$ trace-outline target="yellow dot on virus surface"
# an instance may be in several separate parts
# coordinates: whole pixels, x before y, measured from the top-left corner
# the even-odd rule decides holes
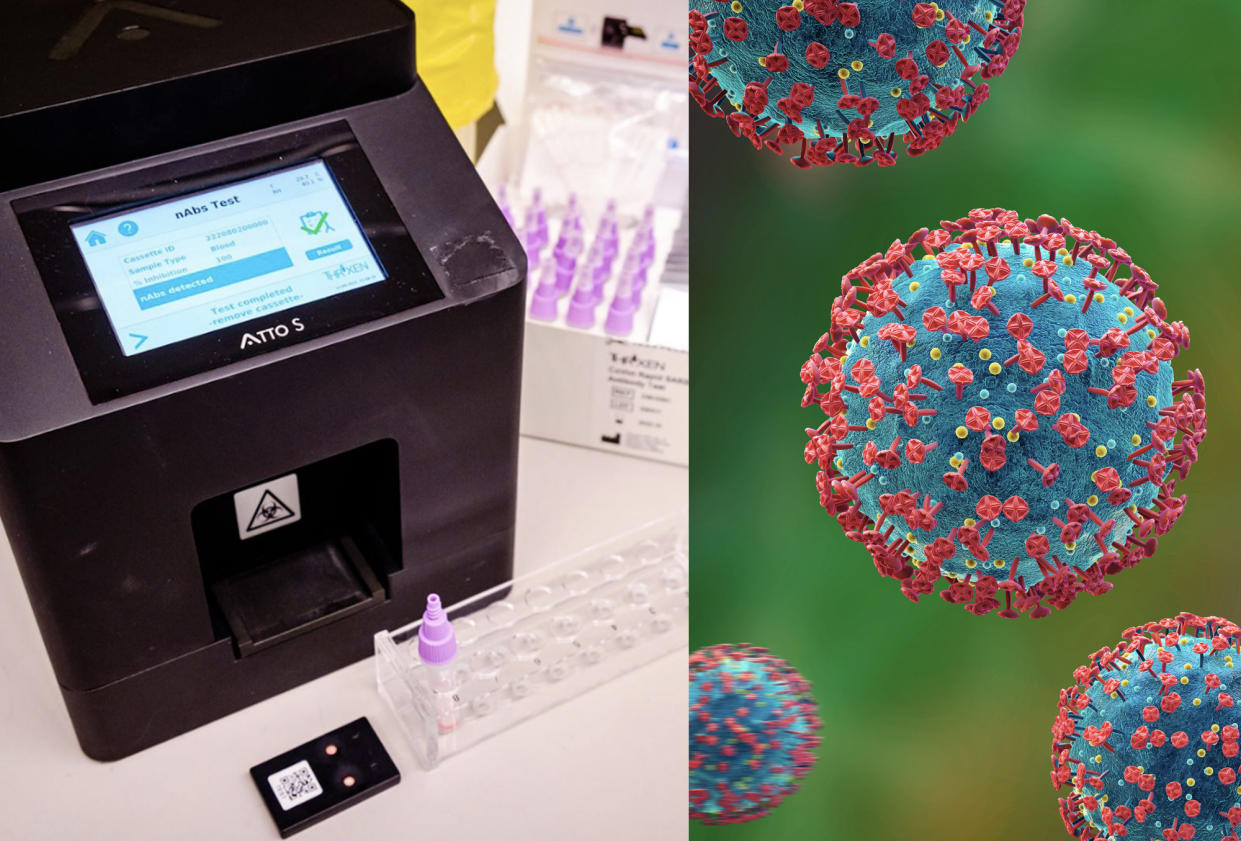
[[[1105,445],[1098,445],[1095,450],[1096,457],[1102,458],[1106,456],[1108,451]]]
[[[1180,679],[1180,683],[1183,685],[1188,685],[1189,681],[1188,677],[1184,676]]]
[[[1217,724],[1212,724],[1211,727],[1212,732],[1219,732],[1220,728],[1221,727]]]
[[[1123,313],[1119,313],[1117,316],[1117,320],[1122,324],[1127,323],[1128,317]]]
[[[1129,681],[1126,677],[1125,679],[1122,679],[1120,683],[1122,687],[1125,687],[1129,685]]]
[[[977,525],[977,521],[972,518],[964,518],[963,525],[970,527]]]
[[[902,95],[902,91],[900,87],[895,87],[890,90],[890,95],[894,98],[898,98]]]
[[[1077,547],[1075,541],[1071,541],[1064,544],[1066,550],[1073,550]]]
[[[1003,367],[1000,363],[996,362],[992,362],[988,367],[989,374],[996,375],[1001,374]]]
[[[864,65],[861,60],[855,60],[850,65],[851,69],[855,72],[859,72],[863,69]]]
[[[843,470],[843,461],[841,458],[837,458],[834,463],[838,470]]]
[[[1062,258],[1062,264],[1069,267],[1073,266],[1074,264],[1072,257],[1066,256]]]
[[[909,285],[909,290],[912,292],[917,291],[920,287],[920,283],[917,281],[912,281]]]
[[[989,23],[989,22],[993,21],[994,17],[994,12],[990,11],[986,11],[983,15],[985,21]]]
[[[990,350],[986,348],[982,348],[978,354],[979,358],[983,361],[987,361],[991,359],[992,354]]]
[[[1099,501],[1099,497],[1093,494],[1088,496],[1086,501],[1089,506],[1093,506],[1097,505]]]
[[[1075,295],[1071,293],[1064,295],[1065,302],[1069,304],[1075,304],[1077,299]]]
[[[942,355],[942,351],[937,347],[931,349],[929,353],[930,358],[937,361],[941,359]]]
[[[1204,768],[1204,775],[1211,776],[1214,772],[1213,767],[1209,767]]]
[[[838,71],[838,77],[841,79],[846,79],[850,76],[850,72],[848,68],[840,68]]]
[[[1205,757],[1206,753],[1207,752],[1203,749],[1199,749],[1197,752],[1198,757],[1201,758]]]
[[[738,13],[742,11],[743,6],[740,0],[733,0],[730,7],[734,13]]]
[[[965,561],[965,567],[972,569],[977,567],[977,561],[971,557]]]
[[[1156,338],[1157,334],[1155,330],[1151,329],[1147,329],[1146,332],[1148,338],[1152,339]]]
[[[1033,257],[1025,257],[1022,262],[1023,266],[1028,268],[1033,266],[1034,262]]]
[[[1006,564],[1005,560],[1001,558],[995,559],[993,564],[995,568],[1000,569],[1004,568]]]
[[[1006,436],[1010,442],[1015,442],[1019,440],[1019,435],[1018,431],[1014,429],[1009,431]]]
[[[945,12],[941,9],[936,6],[936,21],[942,21],[945,16]]]
[[[1100,754],[1101,755],[1097,755],[1092,759],[1096,763],[1101,763],[1102,761],[1102,755]]]
[[[1125,306],[1124,311],[1127,315],[1132,316],[1135,314],[1134,308],[1129,306]]]
[[[1157,398],[1153,395],[1147,395],[1146,402],[1149,407],[1155,407],[1157,403]]]
[[[1062,256],[1068,253],[1068,249],[1062,246],[1056,250],[1056,254]]]
[[[868,347],[870,340],[868,336],[862,336],[859,340],[859,344],[863,347]]]
[[[1104,295],[1101,293],[1095,293],[1093,297],[1095,303],[1103,303],[1105,299]]]
[[[1191,777],[1186,779],[1186,785],[1189,787],[1193,787],[1196,782],[1194,778]]]
[[[872,431],[876,428],[877,424],[873,419],[868,418],[865,423],[867,429]]]
[[[1136,447],[1141,444],[1141,438],[1139,434],[1135,434],[1131,436],[1131,444]]]
[[[1202,698],[1195,698],[1192,703],[1193,703],[1193,706],[1200,706],[1202,702]]]
[[[968,429],[964,426],[958,426],[955,431],[956,435],[959,439],[963,439],[967,437],[968,433]]]
[[[955,468],[959,468],[962,463],[960,459],[954,456],[949,459],[949,463],[951,467]]]
[[[1005,420],[1001,417],[997,416],[992,419],[992,426],[997,430],[1002,430],[1005,425]]]

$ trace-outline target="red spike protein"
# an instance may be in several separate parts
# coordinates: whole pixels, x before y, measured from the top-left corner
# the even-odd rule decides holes
[[[1176,380],[1171,364],[1190,341],[1184,324],[1170,321],[1154,281],[1114,240],[1047,215],[1023,220],[1012,210],[984,209],[897,242],[846,274],[831,310],[831,326],[801,370],[804,407],[814,405],[828,418],[808,432],[805,461],[816,466],[819,500],[851,539],[866,545],[880,574],[900,580],[903,593],[914,602],[946,580],[940,596],[976,614],[1043,616],[1070,603],[1082,591],[1098,595],[1112,589],[1108,577],[1149,557],[1184,509],[1186,496],[1175,496],[1176,482],[1187,477],[1206,432],[1205,386],[1197,369]]]
[[[890,166],[896,162],[895,140],[900,137],[908,154],[917,155],[936,148],[990,96],[990,81],[1004,72],[1019,46],[1026,0],[940,0],[936,3],[907,0],[796,0],[788,6],[776,0],[691,0],[689,16],[689,93],[708,115],[723,118],[736,136],[781,155],[792,153],[792,163],[802,168],[837,164]]]
[[[1070,789],[1067,797],[1060,798],[1060,811],[1068,833],[1084,841],[1114,841],[1125,838],[1174,841],[1240,841],[1241,795],[1237,782],[1241,769],[1241,730],[1230,683],[1241,646],[1241,628],[1226,619],[1182,613],[1177,617],[1126,630],[1118,646],[1097,650],[1087,664],[1074,670],[1074,684],[1061,692],[1053,731],[1051,783],[1057,790]]]
[[[822,727],[808,683],[784,661],[755,646],[723,644],[701,649],[690,656],[689,723],[689,815],[709,825],[745,822],[765,816],[787,796],[797,790],[797,782],[807,774],[818,758],[811,751],[821,743],[816,732]]]

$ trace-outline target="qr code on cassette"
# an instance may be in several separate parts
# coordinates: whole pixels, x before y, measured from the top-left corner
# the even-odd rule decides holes
[[[288,810],[320,795],[323,791],[308,762],[304,760],[268,776],[268,783],[283,810]]]

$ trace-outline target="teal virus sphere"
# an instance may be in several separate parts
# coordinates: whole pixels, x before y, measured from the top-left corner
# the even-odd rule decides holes
[[[1098,650],[1074,674],[1074,684],[1060,693],[1059,710],[1053,726],[1052,785],[1070,792],[1059,801],[1067,832],[1083,841],[1132,839],[1174,841],[1238,841],[1241,812],[1239,740],[1241,720],[1234,701],[1236,665],[1241,661],[1241,628],[1226,619],[1182,613],[1177,617],[1126,630],[1118,646]]]
[[[737,823],[761,818],[797,789],[798,782],[810,770],[817,758],[811,750],[819,745],[818,731],[821,726],[808,683],[785,662],[754,646],[721,644],[699,650],[690,657],[689,739],[689,816],[706,824]]]
[[[1026,0],[943,0],[933,3],[904,0],[795,0],[787,6],[778,0],[691,0],[689,16],[689,93],[707,114],[724,119],[735,135],[778,154],[792,153],[792,163],[802,168],[833,165],[894,165],[899,137],[909,155],[918,155],[933,149],[973,115],[990,94],[990,81],[1004,72],[1020,43]]]
[[[1149,275],[1113,240],[1050,216],[1023,220],[1014,211],[984,209],[897,242],[846,274],[831,310],[831,326],[801,370],[804,406],[816,406],[827,419],[807,431],[806,462],[816,465],[819,500],[852,539],[867,546],[880,574],[898,579],[906,596],[915,601],[946,580],[941,596],[977,614],[1042,615],[1068,605],[1080,592],[1103,593],[1112,587],[1107,577],[1150,556],[1187,504],[1175,484],[1188,475],[1206,431],[1204,383],[1198,370],[1177,379],[1172,363],[1189,342],[1189,330],[1170,319]]]

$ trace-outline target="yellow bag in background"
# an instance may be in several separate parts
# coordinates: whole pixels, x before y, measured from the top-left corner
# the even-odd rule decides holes
[[[450,125],[456,129],[472,124],[491,108],[499,85],[494,62],[494,24],[496,0],[403,0],[416,14],[416,61],[419,74]]]

